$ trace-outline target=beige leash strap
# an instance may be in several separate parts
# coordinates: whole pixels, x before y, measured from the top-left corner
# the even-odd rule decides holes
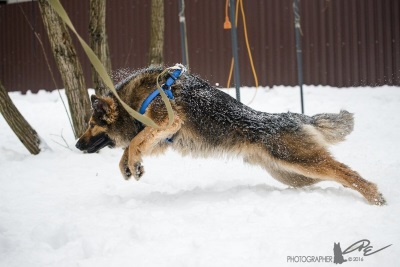
[[[71,21],[59,0],[48,0],[49,3],[58,14],[60,17],[76,35],[91,63],[103,80],[106,85],[112,92],[129,114],[137,120],[146,125],[158,129],[164,129],[169,128],[172,124],[174,120],[174,113],[170,102],[167,96],[161,88],[157,84],[157,90],[159,91],[167,109],[169,122],[166,127],[162,127],[157,124],[147,116],[142,115],[128,106],[125,102],[120,99],[112,81],[108,74],[103,65],[93,51],[81,37],[77,32],[74,27]]]

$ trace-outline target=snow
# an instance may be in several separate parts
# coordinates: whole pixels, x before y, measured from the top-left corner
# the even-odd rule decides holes
[[[239,159],[194,159],[180,156],[172,151],[158,157],[143,159],[146,173],[140,181],[125,181],[119,172],[118,163],[123,150],[106,148],[97,154],[83,154],[74,147],[75,141],[58,93],[41,91],[37,94],[9,93],[12,99],[21,112],[50,148],[36,156],[30,155],[0,115],[0,266],[97,266],[328,266],[334,263],[287,263],[287,256],[333,256],[334,243],[340,242],[342,251],[360,239],[368,239],[374,251],[391,244],[388,248],[370,256],[363,256],[363,252],[356,251],[343,257],[363,257],[363,262],[344,262],[344,266],[400,266],[400,183],[399,174],[400,158],[398,137],[400,130],[400,87],[358,88],[341,89],[306,86],[305,91],[305,110],[308,115],[324,112],[338,112],[342,108],[355,113],[355,129],[346,141],[330,149],[336,158],[349,165],[367,179],[377,183],[389,204],[382,207],[368,205],[358,193],[332,182],[326,182],[304,189],[293,189],[279,183],[259,168],[246,165]],[[274,87],[274,89],[259,88],[251,108],[269,112],[300,112],[298,88]],[[242,102],[247,103],[255,92],[255,88],[242,88]],[[229,93],[234,96],[234,90],[230,88]]]

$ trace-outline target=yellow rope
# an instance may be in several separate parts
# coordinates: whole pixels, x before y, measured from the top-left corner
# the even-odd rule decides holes
[[[243,5],[243,0],[238,0],[238,1],[240,4],[242,16],[243,23],[244,25],[244,32],[246,44],[247,49],[250,62],[254,78],[256,87],[258,87],[258,80],[256,72],[253,61],[252,55],[248,38],[247,29],[246,19],[244,10]]]
[[[250,63],[251,66],[254,79],[256,88],[256,91],[253,97],[249,103],[249,104],[252,103],[255,98],[259,84],[257,74],[255,69],[251,51],[247,32],[247,26],[245,13],[243,5],[243,0],[237,0],[236,5],[235,24],[237,28],[238,20],[239,4],[240,6],[241,12],[244,30],[244,33],[246,45]],[[225,12],[226,14],[225,18],[224,29],[229,29],[231,28],[227,26],[230,25],[228,14],[228,1],[230,0],[226,0]],[[227,84],[227,88],[231,87],[230,86],[233,70],[234,63],[234,59],[232,56],[230,70],[229,72]]]

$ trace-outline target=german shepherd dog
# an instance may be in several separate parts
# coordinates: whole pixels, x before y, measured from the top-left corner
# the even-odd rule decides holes
[[[364,179],[357,173],[344,164],[336,161],[327,149],[328,145],[343,141],[353,130],[353,114],[343,110],[338,114],[319,114],[312,116],[292,113],[270,114],[254,110],[214,87],[195,75],[184,73],[171,88],[174,98],[171,103],[175,116],[171,127],[161,130],[146,126],[132,118],[112,94],[103,97],[91,96],[92,114],[87,131],[80,137],[76,145],[77,149],[91,153],[96,152],[106,146],[125,148],[119,166],[124,179],[128,179],[132,176],[138,181],[144,173],[141,156],[163,153],[168,147],[178,151],[183,155],[191,155],[195,157],[202,157],[228,155],[242,157],[245,163],[260,166],[281,182],[292,187],[301,187],[313,185],[321,181],[335,181],[360,193],[371,204],[384,205],[386,202],[376,185]],[[116,86],[120,98],[135,110],[139,110],[143,101],[156,89],[156,79],[164,69],[160,67],[152,67],[137,71]],[[168,126],[168,114],[161,97],[157,96],[149,105],[144,114],[161,126]]]

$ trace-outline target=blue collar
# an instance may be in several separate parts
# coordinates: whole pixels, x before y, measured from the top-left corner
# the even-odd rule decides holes
[[[172,74],[170,72],[169,76],[166,81],[161,87],[169,99],[173,100],[174,98],[173,93],[172,95],[171,87],[175,82],[175,80],[179,78],[182,73],[182,69],[179,69],[179,68],[174,70]],[[155,89],[143,102],[140,108],[139,113],[143,115],[146,111],[147,108],[150,104],[160,93],[158,89]]]

